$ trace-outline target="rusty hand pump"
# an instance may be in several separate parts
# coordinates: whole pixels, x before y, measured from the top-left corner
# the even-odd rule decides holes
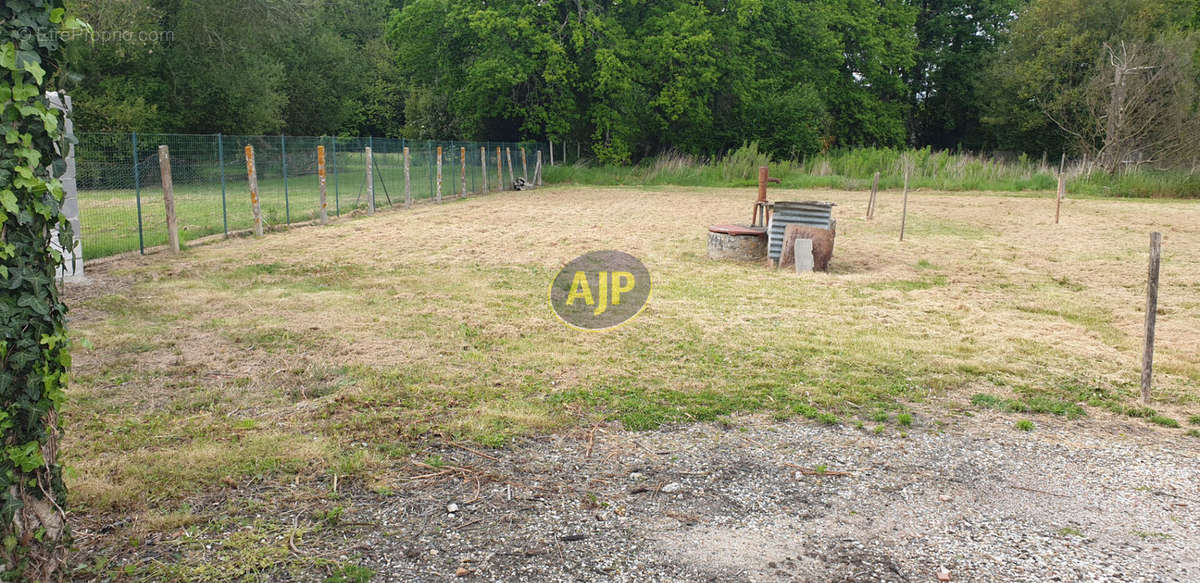
[[[767,183],[781,183],[780,178],[773,178],[769,177],[769,167],[765,166],[761,166],[758,170],[758,196],[753,211],[751,225],[753,226],[757,225],[761,214],[762,226],[766,226],[767,218]]]

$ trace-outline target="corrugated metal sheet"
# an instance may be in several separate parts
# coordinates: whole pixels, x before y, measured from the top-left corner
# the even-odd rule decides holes
[[[773,212],[768,230],[769,236],[768,257],[774,261],[778,261],[781,254],[784,231],[788,224],[801,224],[828,229],[833,224],[832,207],[836,205],[831,202],[809,201],[800,202],[790,201],[776,201],[773,205]]]

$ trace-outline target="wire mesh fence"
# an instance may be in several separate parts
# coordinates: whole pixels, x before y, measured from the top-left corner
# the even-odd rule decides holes
[[[168,147],[177,221],[181,242],[252,229],[254,222],[248,182],[246,147],[253,147],[261,211],[265,228],[315,222],[320,214],[320,180],[318,174],[318,147],[325,147],[327,180],[327,212],[332,218],[368,208],[373,185],[375,208],[385,208],[444,198],[511,189],[515,176],[532,179],[538,151],[542,152],[544,165],[549,163],[547,144],[534,142],[447,142],[373,138],[95,133],[80,133],[75,151],[83,248],[85,260],[167,244],[167,225],[158,150],[162,144]],[[367,178],[367,149],[371,152],[371,181]],[[441,153],[441,185],[438,181],[438,149]],[[405,149],[409,154],[406,180]]]

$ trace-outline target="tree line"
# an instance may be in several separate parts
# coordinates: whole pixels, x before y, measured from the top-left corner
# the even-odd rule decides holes
[[[1200,0],[107,0],[75,0],[69,5],[96,32],[70,42],[77,67],[70,81],[80,130],[252,134],[262,133],[368,135],[429,139],[578,141],[599,163],[630,163],[667,150],[710,156],[752,141],[778,159],[800,159],[831,148],[869,146],[1005,151],[1035,155],[1086,157],[1113,172],[1131,163],[1163,167],[1192,167],[1200,136]],[[105,31],[148,33],[100,36]]]

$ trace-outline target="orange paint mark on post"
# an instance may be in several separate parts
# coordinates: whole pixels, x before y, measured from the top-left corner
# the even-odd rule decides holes
[[[317,159],[319,183],[320,201],[320,222],[322,225],[327,224],[328,220],[327,213],[327,182],[325,146],[319,145],[317,149]]]

